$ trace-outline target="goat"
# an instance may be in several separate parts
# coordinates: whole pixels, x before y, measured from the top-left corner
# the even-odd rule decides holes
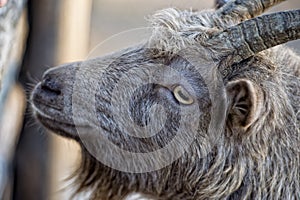
[[[300,9],[258,16],[270,7],[283,0],[234,0],[220,6],[218,10],[194,11],[181,11],[174,8],[165,9],[154,14],[150,20],[153,30],[151,37],[141,44],[101,57],[80,62],[66,64],[46,71],[41,82],[34,89],[31,96],[32,105],[35,116],[44,126],[62,136],[76,140],[82,147],[82,163],[76,172],[77,193],[91,191],[91,199],[121,199],[134,192],[156,199],[300,199],[300,132],[299,128],[300,116],[300,58],[289,49],[279,44],[300,38]]]

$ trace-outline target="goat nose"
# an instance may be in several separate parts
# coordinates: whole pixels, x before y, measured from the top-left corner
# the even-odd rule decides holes
[[[44,91],[58,95],[60,95],[62,92],[62,84],[58,78],[54,76],[56,75],[55,74],[47,73],[45,75],[44,73],[43,79],[41,83],[41,87]]]

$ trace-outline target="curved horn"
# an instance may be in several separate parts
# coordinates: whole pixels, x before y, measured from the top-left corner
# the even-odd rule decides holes
[[[229,28],[219,33],[207,41],[211,46],[212,50],[217,51],[220,57],[233,56],[233,62],[236,63],[248,58],[255,54],[259,52],[283,43],[294,40],[300,39],[300,10],[294,10],[292,11],[280,12],[262,16],[249,20],[243,22],[235,26]]]
[[[284,0],[234,0],[227,3],[222,7],[218,10],[216,12],[219,17],[230,16],[234,18],[240,19],[242,21],[248,19],[250,19],[261,14],[262,13],[267,9],[281,2],[286,1]]]
[[[231,0],[216,0],[215,3],[216,10],[217,9],[219,9],[220,8],[230,1]]]

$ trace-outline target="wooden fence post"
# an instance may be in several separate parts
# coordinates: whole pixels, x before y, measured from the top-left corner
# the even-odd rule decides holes
[[[24,10],[25,1],[23,0],[0,0],[0,199],[11,199],[12,188],[13,180],[11,167],[16,143],[17,142],[22,121],[25,102],[23,91],[20,87],[15,84],[19,69],[20,64],[22,60],[24,43],[26,35],[26,16]]]
[[[79,59],[84,57],[88,46],[90,4],[91,0],[28,0],[29,26],[29,36],[25,55],[20,77],[20,80],[25,87],[30,81],[27,74],[35,78],[41,79],[43,72],[49,67],[55,66],[63,62],[70,61],[75,58]],[[34,120],[31,115],[25,115],[24,124],[17,150],[15,161],[15,177],[14,200],[20,200],[26,199],[35,200],[51,199],[53,185],[56,184],[53,177],[57,178],[58,171],[53,170],[52,162],[63,163],[57,157],[61,145],[57,145],[57,140],[55,136],[47,133],[40,127],[27,125]]]
[[[52,139],[45,131],[37,126],[32,126],[33,117],[30,114],[30,106],[28,103],[27,108],[27,116],[25,114],[23,126],[15,158],[15,175],[14,194],[13,199],[18,200],[28,199],[33,200],[39,200],[48,199],[50,185],[49,181],[50,177],[49,173],[50,169],[50,147]],[[49,66],[53,66],[57,64],[57,54],[59,47],[58,37],[59,27],[59,20],[58,13],[62,12],[61,5],[63,1],[59,0],[29,0],[28,3],[29,35],[25,54],[19,80],[25,88],[28,83],[32,83],[31,77],[40,78],[45,70]]]

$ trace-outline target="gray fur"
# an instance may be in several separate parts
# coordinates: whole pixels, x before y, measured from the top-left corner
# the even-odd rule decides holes
[[[75,76],[82,63],[73,63],[51,69],[46,72],[41,83],[37,85],[32,95],[32,104],[37,118],[48,128],[64,136],[77,140],[82,146],[82,164],[75,173],[78,192],[92,191],[92,199],[121,199],[133,192],[138,192],[156,199],[300,199],[300,132],[299,128],[300,118],[300,58],[289,49],[282,45],[265,50],[237,63],[234,57],[223,58],[224,53],[211,48],[210,38],[229,27],[238,23],[242,20],[229,16],[222,18],[212,10],[198,12],[182,11],[170,8],[157,12],[150,21],[154,29],[152,36],[147,42],[104,57],[98,58],[84,62],[87,73]],[[164,66],[170,66],[183,74],[191,83],[195,92],[194,96],[199,106],[199,124],[195,125],[190,117],[188,106],[180,107],[167,90],[159,94],[152,85],[143,87],[130,107],[134,122],[143,126],[147,124],[149,110],[156,102],[166,108],[169,122],[158,135],[145,139],[133,138],[128,130],[138,134],[138,129],[123,119],[117,123],[110,114],[120,108],[111,106],[110,98],[115,84],[126,71],[133,69],[144,69],[144,74],[136,74],[127,78],[133,81],[143,80],[147,74],[146,69],[151,68],[164,70]],[[142,173],[134,173],[118,171],[104,165],[92,156],[84,144],[93,142],[99,136],[87,133],[84,142],[77,134],[74,124],[75,120],[80,121],[83,129],[94,127],[104,130],[101,134],[120,147],[133,152],[148,152],[166,145],[174,136],[179,114],[184,128],[183,135],[196,125],[198,133],[195,139],[182,156],[171,164],[159,170]],[[178,55],[185,49],[195,49],[194,60],[200,60],[204,63],[215,63],[221,75],[225,87],[235,81],[246,80],[252,84],[256,99],[255,104],[255,113],[251,118],[252,122],[246,127],[236,122],[231,114],[231,106],[228,92],[220,95],[227,99],[226,120],[217,144],[212,147],[207,132],[209,127],[212,105],[210,94],[217,91],[210,91],[205,77],[200,77],[211,71],[192,64]],[[88,97],[80,95],[82,107],[79,111],[80,120],[72,118],[72,95],[74,87],[75,77],[80,80],[81,91],[95,92],[97,121],[93,119],[87,107]],[[151,120],[156,119],[158,123],[162,118],[149,116]],[[118,129],[118,123],[125,125],[125,129]],[[98,149],[109,154],[110,149]],[[201,69],[201,76],[195,72]]]

